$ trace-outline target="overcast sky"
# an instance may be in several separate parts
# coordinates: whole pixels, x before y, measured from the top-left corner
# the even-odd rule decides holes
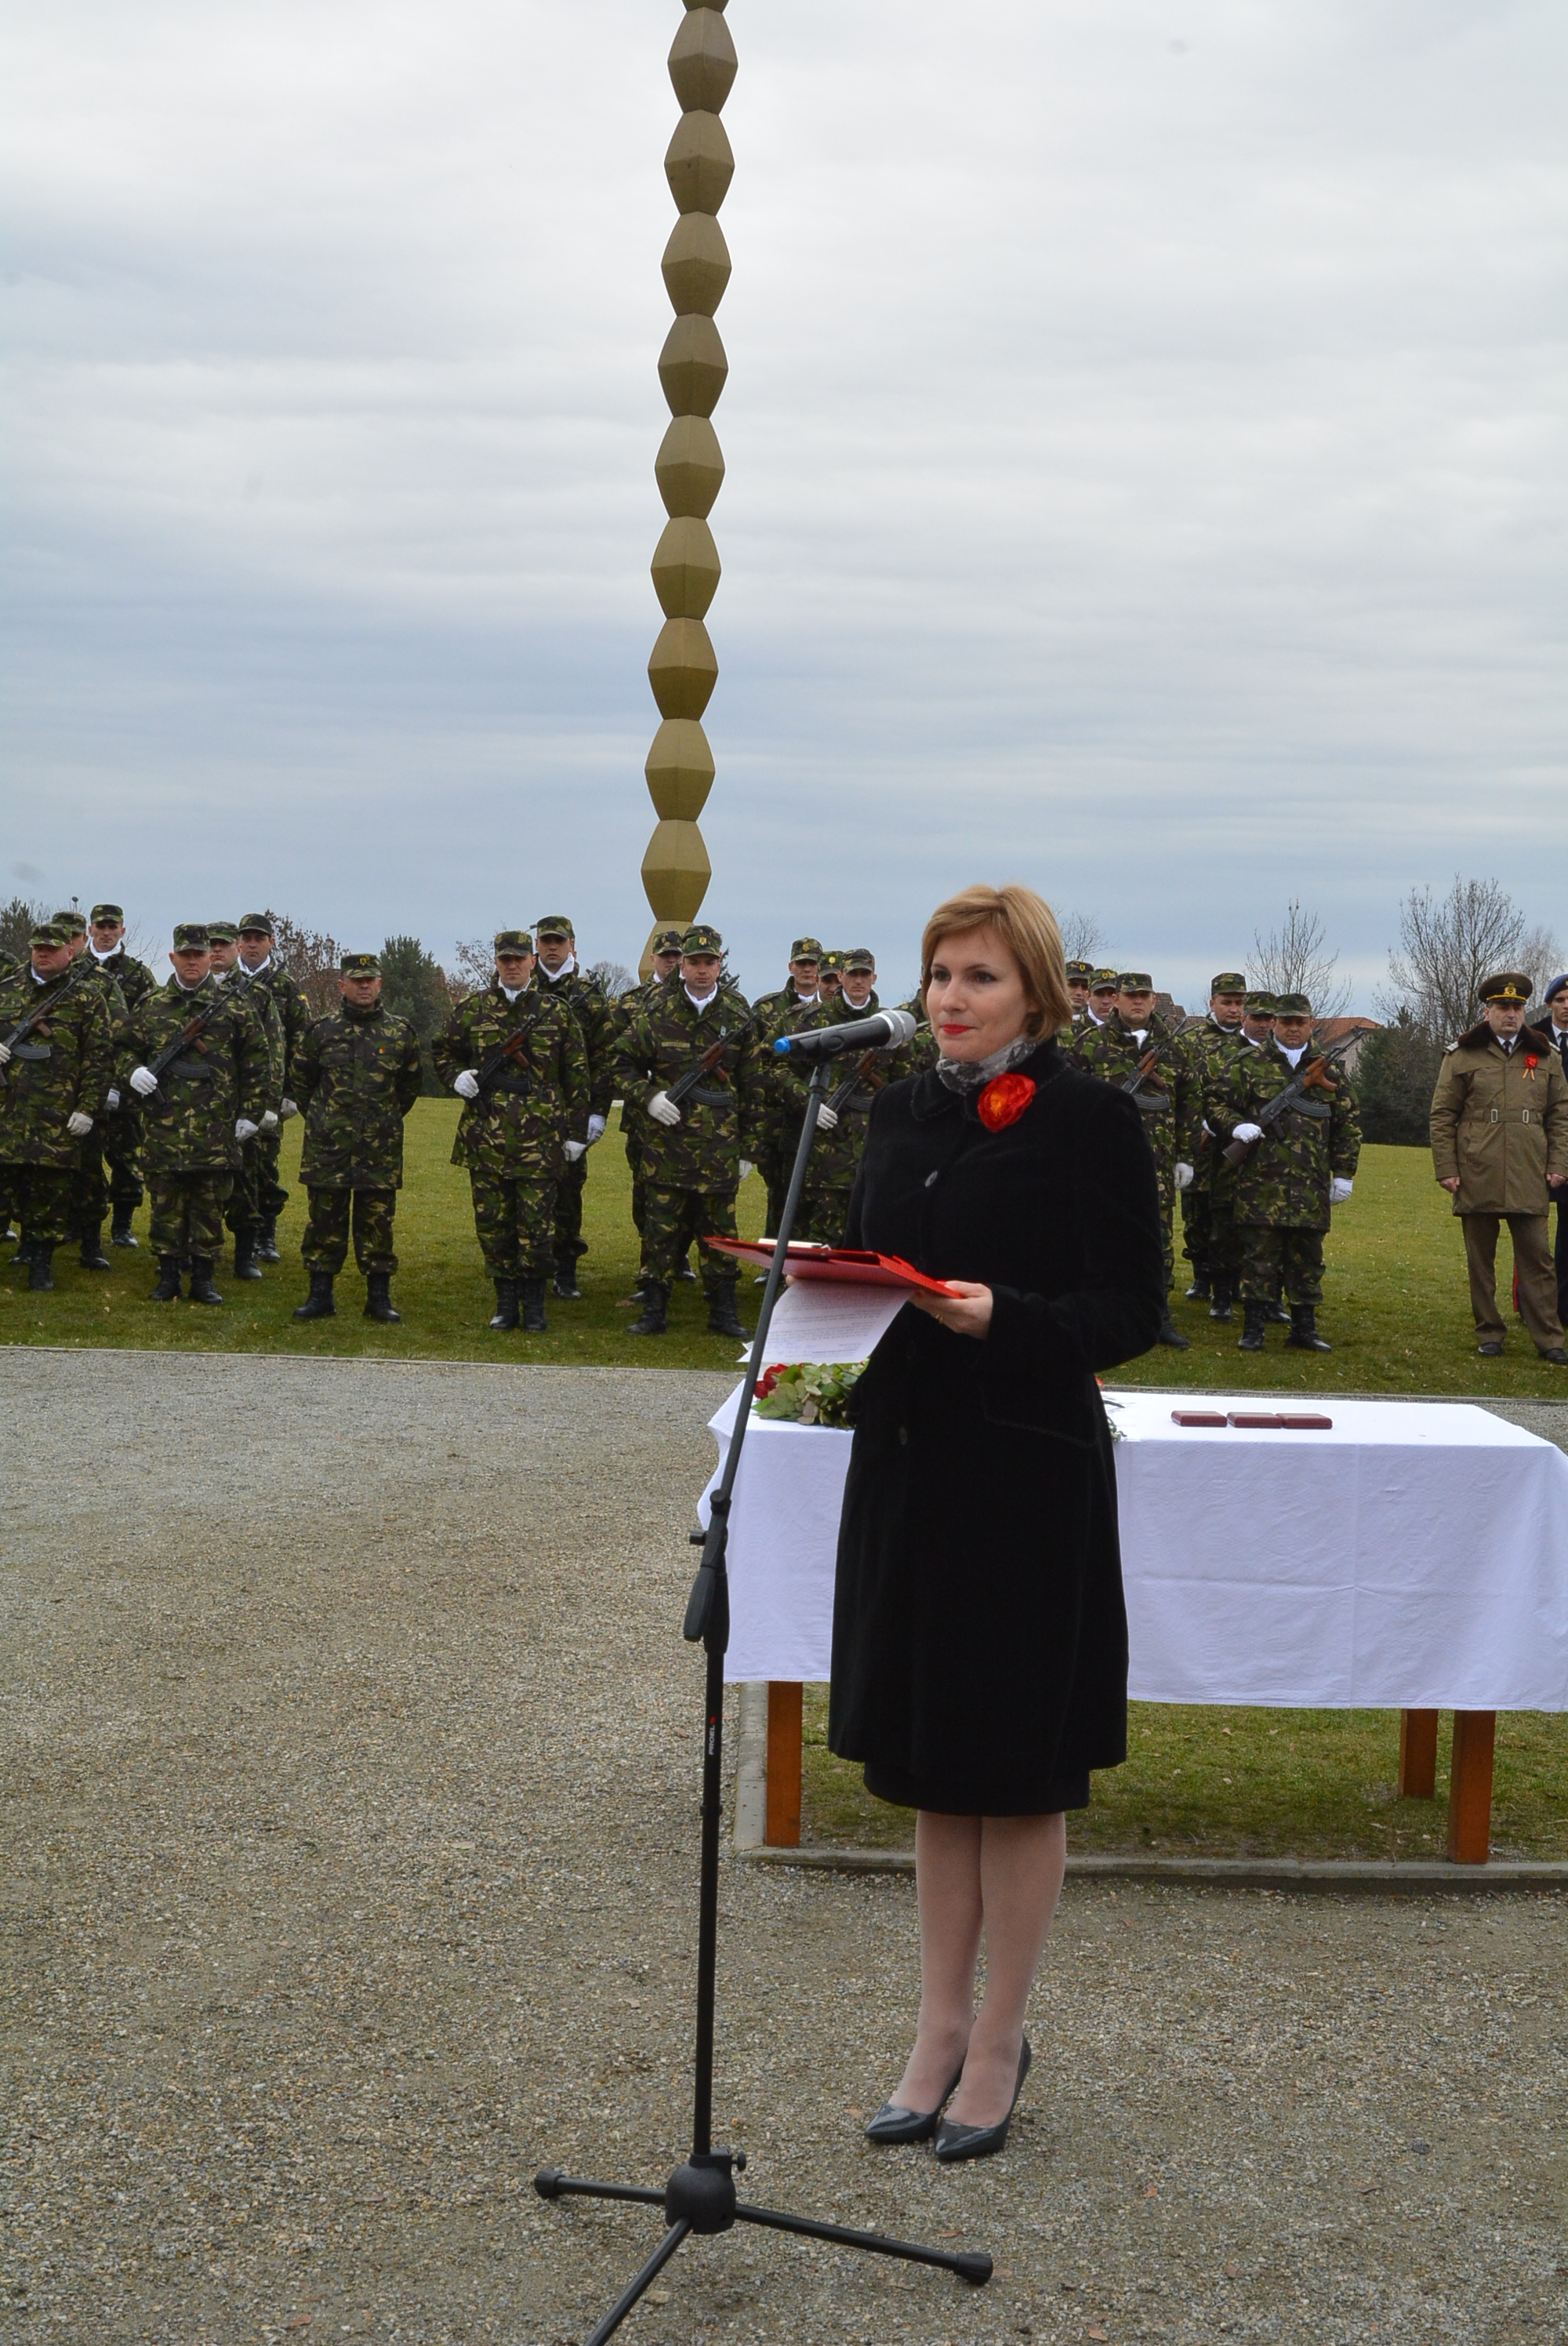
[[[716,872],[706,904],[751,991],[776,981],[795,931],[878,948],[885,975],[908,983],[932,903],[972,878],[1021,878],[1101,920],[1108,952],[1190,1000],[1298,895],[1320,913],[1369,1008],[1405,889],[1462,872],[1504,879],[1532,918],[1568,933],[1562,646],[1564,12],[1501,0],[993,0],[982,11],[917,0],[731,0],[740,73],[725,115],[738,168],[722,218],[736,269],[719,319],[732,372],[716,418],[729,472],[712,519],[726,572],[708,621],[721,671],[707,721],[719,775],[702,823]],[[406,930],[433,949],[559,907],[575,914],[585,955],[635,960],[649,924],[637,870],[654,819],[640,770],[656,721],[644,668],[660,618],[647,567],[663,517],[650,468],[667,418],[654,365],[670,316],[657,263],[674,216],[660,163],[677,111],[664,69],[677,1],[391,0],[58,0],[10,17],[5,79],[11,483],[5,882],[36,897],[120,897],[161,953],[171,921],[270,904],[357,947]]]

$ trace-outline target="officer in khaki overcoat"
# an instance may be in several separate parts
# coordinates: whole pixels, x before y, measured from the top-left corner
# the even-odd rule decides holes
[[[1463,1218],[1471,1300],[1481,1356],[1496,1357],[1503,1352],[1504,1328],[1496,1299],[1495,1260],[1500,1222],[1507,1220],[1512,1240],[1521,1313],[1543,1361],[1568,1367],[1547,1233],[1549,1200],[1568,1178],[1568,1077],[1548,1035],[1524,1024],[1532,981],[1521,973],[1500,973],[1479,987],[1483,1019],[1447,1047],[1431,1104],[1431,1133],[1436,1178],[1452,1195],[1454,1213]]]

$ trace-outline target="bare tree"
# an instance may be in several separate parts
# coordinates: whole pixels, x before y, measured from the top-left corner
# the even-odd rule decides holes
[[[1279,928],[1265,936],[1255,931],[1253,968],[1258,986],[1269,992],[1303,994],[1310,1000],[1315,1018],[1320,1022],[1339,1017],[1347,1011],[1350,996],[1349,984],[1336,977],[1339,955],[1328,950],[1325,932],[1319,917],[1292,898]]]
[[[1057,914],[1065,958],[1084,960],[1093,964],[1100,964],[1105,949],[1105,933],[1099,921],[1092,914],[1074,909]]]
[[[491,942],[482,937],[456,941],[453,966],[447,973],[447,982],[454,999],[460,1000],[471,993],[482,990],[490,984],[494,974],[494,953]]]
[[[1390,1015],[1406,1008],[1431,1039],[1449,1039],[1466,1030],[1478,1014],[1478,986],[1488,974],[1506,967],[1529,967],[1526,954],[1548,960],[1553,941],[1542,930],[1527,931],[1524,914],[1498,880],[1464,880],[1457,873],[1446,896],[1437,901],[1430,888],[1411,892],[1400,903],[1399,947],[1390,954],[1390,991],[1380,1005]]]
[[[317,1016],[325,1015],[339,1005],[338,973],[343,949],[329,933],[318,932],[293,923],[288,916],[278,915],[269,908],[267,916],[272,926],[273,948],[279,961],[300,985],[311,1009]]]
[[[602,960],[589,966],[585,975],[598,984],[605,994],[611,999],[617,999],[631,989],[637,982],[633,973],[624,965],[613,960]]]

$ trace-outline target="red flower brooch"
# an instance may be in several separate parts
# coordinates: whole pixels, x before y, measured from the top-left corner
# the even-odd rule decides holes
[[[977,1103],[977,1113],[989,1131],[999,1132],[1018,1120],[1034,1097],[1037,1086],[1033,1078],[1015,1073],[1004,1073],[996,1076],[982,1089]]]

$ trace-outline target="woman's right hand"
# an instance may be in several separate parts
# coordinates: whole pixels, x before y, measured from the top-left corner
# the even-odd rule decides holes
[[[993,1310],[993,1291],[987,1285],[952,1280],[945,1283],[952,1292],[944,1295],[922,1289],[912,1291],[909,1300],[917,1308],[929,1313],[952,1332],[983,1341],[988,1334]]]

